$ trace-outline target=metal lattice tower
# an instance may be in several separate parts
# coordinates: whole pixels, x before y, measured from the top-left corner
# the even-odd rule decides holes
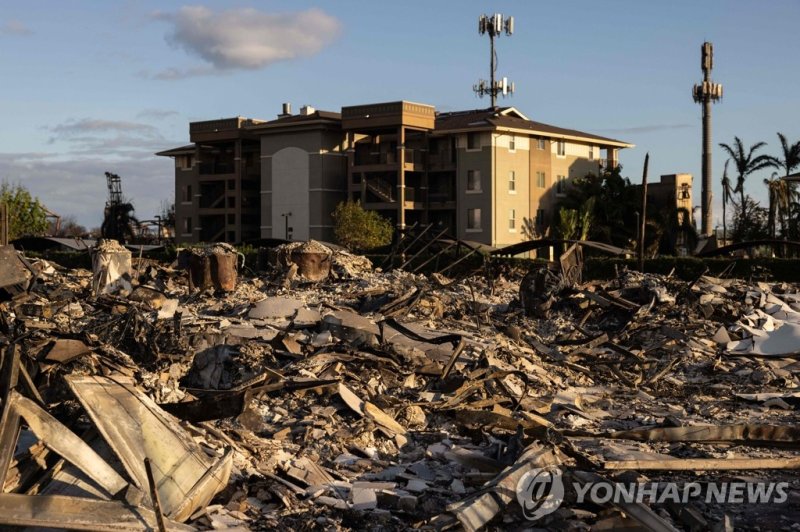
[[[694,102],[702,104],[703,131],[702,136],[703,147],[702,152],[702,180],[701,203],[701,235],[707,235],[711,234],[712,220],[712,161],[711,104],[721,100],[723,93],[723,88],[721,84],[715,83],[711,80],[711,71],[713,67],[713,45],[709,42],[704,42],[701,48],[701,66],[704,76],[703,83],[695,84],[692,91]]]
[[[513,83],[509,83],[506,77],[499,81],[495,80],[497,58],[495,50],[494,39],[501,36],[504,33],[509,36],[513,35],[514,25],[514,17],[510,16],[504,19],[503,15],[498,13],[490,16],[482,14],[479,18],[479,32],[481,35],[488,34],[490,41],[490,81],[480,79],[478,83],[473,86],[473,90],[481,97],[487,94],[491,96],[491,103],[492,109],[496,107],[497,94],[508,95],[513,94],[515,88]]]
[[[106,172],[107,184],[109,193],[109,197],[107,203],[107,207],[110,206],[122,204],[121,178],[119,175],[108,172]]]

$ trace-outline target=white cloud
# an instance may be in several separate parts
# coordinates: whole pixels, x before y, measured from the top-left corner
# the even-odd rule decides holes
[[[159,137],[158,131],[155,127],[148,124],[134,122],[84,118],[79,120],[73,120],[54,126],[49,129],[58,137],[73,137],[77,135],[117,132],[136,134],[149,137]]]
[[[186,69],[170,68],[154,76],[160,79],[173,79],[195,75],[206,75],[218,71],[238,69],[258,69],[276,62],[314,55],[335,40],[342,28],[339,20],[319,9],[288,13],[268,13],[250,8],[234,9],[216,12],[202,6],[184,6],[175,13],[159,13],[154,16],[173,25],[166,39],[169,43],[203,59],[213,68],[196,67]]]
[[[69,156],[96,156],[100,154],[110,160],[129,157],[132,153],[137,154],[144,152],[151,153],[163,149],[165,145],[170,145],[156,127],[145,123],[127,121],[84,118],[77,120],[71,120],[48,128],[52,135],[49,140],[50,144],[60,143],[67,150]]]
[[[108,171],[122,175],[123,195],[132,202],[140,219],[150,219],[158,212],[162,200],[174,201],[174,166],[170,159],[153,155],[157,151],[180,145],[177,141],[165,139],[159,129],[146,123],[133,121],[98,119],[88,117],[70,120],[45,128],[51,135],[51,143],[56,144],[52,151],[38,152],[0,153],[0,180],[23,184],[51,210],[63,216],[74,215],[82,226],[95,227],[100,225],[107,192],[104,172]],[[170,111],[151,110],[142,111],[146,115],[173,115]]]
[[[139,112],[137,115],[138,118],[161,120],[166,119],[172,117],[179,116],[179,112],[175,110],[159,109],[151,108],[153,109],[145,109]]]
[[[33,31],[20,21],[16,20],[10,20],[0,25],[0,36],[13,35],[21,36],[25,36],[33,34]]]

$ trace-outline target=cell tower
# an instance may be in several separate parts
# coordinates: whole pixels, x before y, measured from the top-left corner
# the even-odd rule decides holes
[[[514,83],[509,83],[506,77],[499,81],[495,81],[496,65],[497,59],[495,49],[494,39],[501,36],[503,32],[510,37],[513,33],[514,27],[514,17],[510,16],[506,18],[501,14],[495,14],[490,16],[482,15],[479,18],[479,34],[483,35],[488,33],[490,41],[490,78],[489,82],[483,79],[473,86],[473,90],[481,97],[487,94],[491,95],[491,104],[492,108],[496,108],[496,101],[498,93],[506,96],[514,92]]]
[[[692,91],[694,102],[702,104],[703,131],[702,165],[701,218],[701,235],[707,235],[711,234],[712,218],[712,156],[711,147],[712,143],[711,124],[711,104],[721,100],[723,93],[723,88],[721,84],[715,83],[711,80],[711,71],[713,67],[713,45],[709,42],[704,42],[701,48],[701,68],[704,74],[704,78],[702,84],[695,84]]]

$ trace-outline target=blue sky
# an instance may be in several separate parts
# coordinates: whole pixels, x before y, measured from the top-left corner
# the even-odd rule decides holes
[[[345,105],[404,99],[432,104],[442,111],[489,106],[471,92],[472,83],[488,76],[488,41],[476,32],[478,15],[499,12],[516,17],[515,35],[498,39],[498,74],[516,82],[517,94],[500,103],[514,105],[532,119],[631,141],[638,146],[621,154],[625,174],[639,182],[645,152],[650,151],[650,176],[680,172],[694,173],[699,203],[701,109],[691,101],[691,85],[701,79],[699,48],[704,39],[715,43],[714,79],[725,86],[725,99],[714,107],[714,143],[715,223],[719,223],[719,182],[724,161],[718,142],[731,142],[736,134],[748,145],[764,139],[769,153],[778,154],[777,130],[793,141],[800,139],[800,73],[796,67],[800,0],[608,1],[433,1],[375,2],[353,1],[169,2],[5,1],[0,10],[0,117],[0,180],[23,183],[51,209],[90,227],[99,226],[106,194],[104,170],[121,174],[124,194],[134,201],[140,219],[152,218],[162,200],[174,198],[172,161],[154,156],[153,152],[188,142],[188,121],[239,115],[269,120],[279,112],[282,101],[334,111]],[[763,172],[747,180],[746,191],[765,203]]]

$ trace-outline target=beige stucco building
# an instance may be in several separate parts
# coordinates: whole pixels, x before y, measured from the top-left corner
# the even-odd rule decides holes
[[[254,237],[333,240],[331,213],[338,202],[346,199],[359,200],[366,208],[376,210],[402,229],[417,224],[436,224],[460,239],[499,247],[547,234],[560,196],[564,194],[572,179],[618,164],[618,150],[634,146],[630,143],[532,121],[513,107],[441,113],[431,105],[401,101],[343,107],[340,114],[303,107],[299,114],[291,114],[287,104],[276,120],[262,121],[240,118],[190,124],[191,145],[158,153],[175,159],[177,241],[182,242],[221,240],[240,242]],[[228,165],[213,168],[203,167],[216,152],[226,154]],[[214,168],[225,173],[208,174]]]

